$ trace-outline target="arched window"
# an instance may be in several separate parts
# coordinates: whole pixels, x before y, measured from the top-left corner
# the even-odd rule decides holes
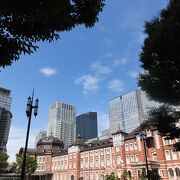
[[[171,177],[174,177],[174,172],[172,168],[169,168],[168,170]]]
[[[179,177],[180,175],[180,169],[179,168],[175,168],[176,176]]]
[[[71,175],[71,180],[74,180],[74,175]]]

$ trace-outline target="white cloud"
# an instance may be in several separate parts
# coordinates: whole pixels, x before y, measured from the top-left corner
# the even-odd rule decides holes
[[[124,58],[120,58],[122,59],[114,59],[113,62],[113,66],[115,67],[125,65],[127,64],[128,60]]]
[[[108,58],[113,57],[113,54],[111,53],[106,53],[102,55],[101,58]]]
[[[109,74],[113,71],[112,70],[110,67],[103,65],[99,62],[98,61],[96,62],[91,65],[91,69],[93,70],[98,74]]]
[[[14,162],[15,160],[15,156],[19,151],[20,148],[25,146],[25,142],[26,134],[27,129],[15,127],[11,127],[8,141],[7,148],[7,153],[10,157],[9,156],[8,162]],[[37,134],[38,130],[30,130],[28,145],[28,147],[34,148],[35,146],[35,137]]]
[[[39,70],[41,74],[42,73],[44,76],[49,77],[57,74],[57,70],[53,68],[47,67],[43,67],[45,68],[42,68]]]
[[[128,73],[130,77],[137,79],[137,78],[139,74],[139,72],[135,71],[131,71]]]
[[[118,79],[113,79],[115,80],[111,80],[108,84],[108,89],[112,91],[119,92],[123,90],[123,86],[122,88],[123,84],[123,82],[122,81]]]
[[[98,112],[98,136],[100,136],[102,132],[102,130],[104,130],[108,128],[109,128],[109,117],[108,113],[100,112]]]
[[[91,75],[85,75],[81,76],[75,79],[75,84],[80,85],[80,83],[83,87],[83,94],[86,95],[90,93],[92,93],[96,92],[99,88],[99,80],[100,82],[99,78],[96,77]]]

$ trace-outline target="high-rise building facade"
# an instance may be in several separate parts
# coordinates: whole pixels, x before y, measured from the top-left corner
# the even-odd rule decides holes
[[[47,131],[41,130],[37,135],[35,141],[35,147],[37,147],[37,144],[40,139],[47,137]]]
[[[3,108],[9,111],[10,111],[12,99],[11,96],[11,91],[7,89],[3,88],[0,87],[0,108]]]
[[[52,135],[53,136],[58,138],[64,142],[64,146],[67,147],[72,144],[75,140],[76,130],[75,117],[76,119],[76,109],[74,106],[61,102],[56,102],[55,104],[51,105],[49,109],[48,128],[48,136]]]
[[[82,138],[84,142],[90,139],[97,138],[98,133],[97,126],[97,112],[87,112],[89,113],[82,114],[76,117],[76,137],[79,133]]]
[[[112,133],[118,129],[120,129],[128,133],[130,132],[141,124],[145,119],[145,117],[150,106],[151,107],[157,106],[160,104],[159,103],[152,101],[150,101],[147,97],[145,93],[139,90],[133,90],[133,91],[113,99],[109,101],[109,121],[110,129],[111,133]]]
[[[0,87],[0,151],[6,151],[6,146],[8,139],[10,127],[11,123],[12,115],[10,111],[12,99],[11,96],[11,91],[7,89],[3,88]]]

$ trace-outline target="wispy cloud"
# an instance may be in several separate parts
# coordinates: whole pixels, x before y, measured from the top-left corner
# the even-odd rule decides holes
[[[109,117],[108,113],[100,112],[98,112],[98,135],[101,135],[102,130],[104,130],[108,128],[109,128]]]
[[[11,127],[10,131],[9,138],[7,146],[7,152],[10,157],[9,157],[8,161],[10,162],[14,162],[15,160],[15,155],[20,151],[18,150],[22,147],[24,147],[25,143],[25,138],[26,132],[27,130],[23,128],[15,127]],[[35,137],[37,134],[38,130],[31,130],[30,133],[28,147],[34,148],[35,146]]]
[[[135,79],[137,79],[137,78],[139,74],[139,72],[135,71],[131,71],[127,73],[129,74],[129,76]]]
[[[122,58],[120,59],[114,59],[113,62],[113,66],[115,67],[125,65],[129,62],[128,61],[126,58]]]
[[[45,68],[42,68],[39,70],[41,74],[42,73],[44,76],[49,77],[57,74],[57,70],[53,68],[47,67],[43,67]]]
[[[74,83],[78,85],[82,85],[83,87],[83,94],[86,95],[90,93],[94,93],[95,92],[99,89],[99,85],[100,79],[97,77],[90,75],[84,75],[82,76],[81,76],[75,79]]]
[[[106,53],[100,56],[100,58],[109,58],[113,57],[113,54],[109,52],[110,53]]]
[[[118,79],[113,79],[115,80],[111,80],[108,84],[108,89],[115,92],[119,92],[123,90],[123,82],[122,81]]]
[[[115,42],[111,39],[113,38],[108,37],[104,37],[104,40],[106,44],[111,45]]]
[[[108,66],[103,65],[101,62],[97,61],[98,62],[94,62],[91,66],[91,68],[94,72],[95,70],[95,73],[100,74],[110,74],[112,71],[112,69]]]

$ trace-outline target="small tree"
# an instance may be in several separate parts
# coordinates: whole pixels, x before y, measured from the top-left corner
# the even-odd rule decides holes
[[[131,172],[130,171],[126,171],[126,169],[121,176],[121,179],[123,180],[127,180],[127,179],[131,180],[132,178]]]
[[[6,152],[0,152],[0,170],[6,169],[8,165],[7,159],[9,158],[9,157]]]
[[[114,172],[110,172],[112,173],[109,175],[107,175],[107,180],[117,180],[116,176],[115,176]]]
[[[37,168],[37,162],[36,158],[30,156],[26,156],[26,163],[25,172],[26,174],[30,174],[34,173]],[[20,174],[21,172],[23,160],[23,156],[21,156],[17,158],[17,162],[15,163],[13,163],[13,167],[12,168],[15,173]]]

